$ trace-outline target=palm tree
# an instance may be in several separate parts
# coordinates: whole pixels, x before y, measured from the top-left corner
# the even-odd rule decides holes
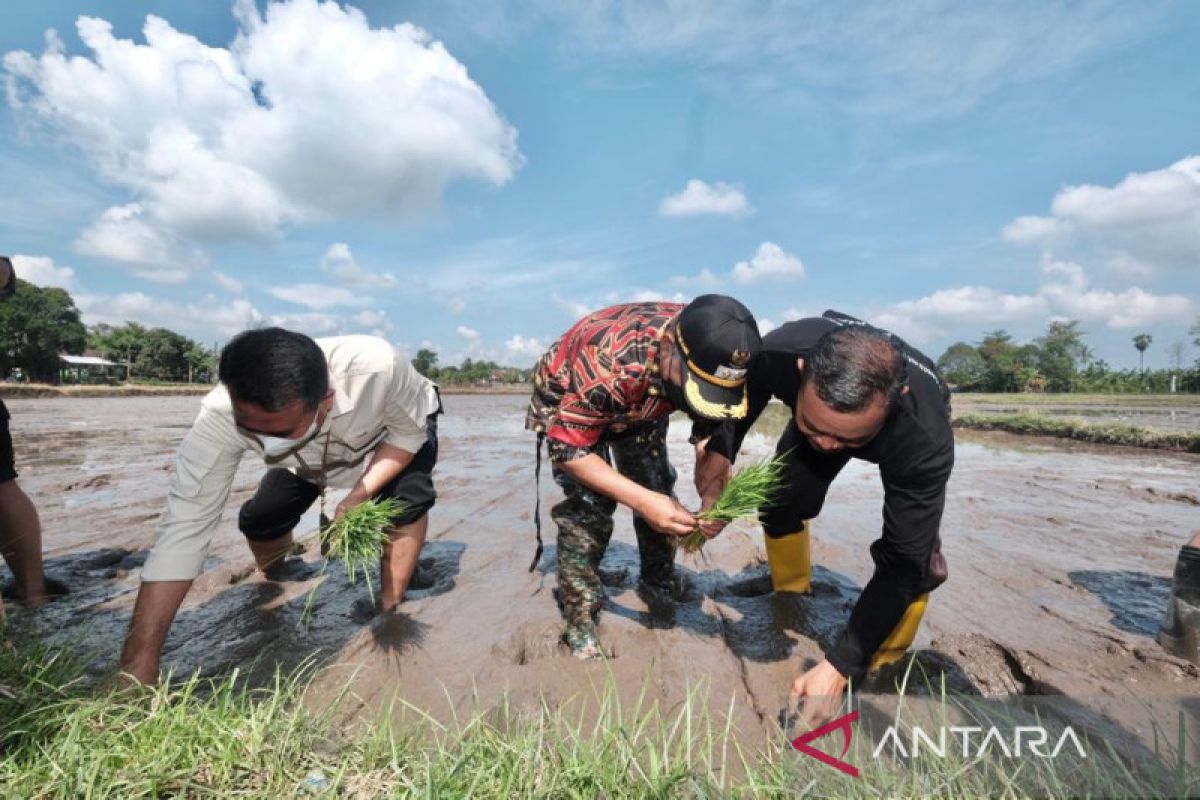
[[[1132,341],[1139,352],[1139,369],[1144,375],[1144,353],[1150,345],[1152,341],[1152,336],[1146,333],[1142,333],[1135,336]]]

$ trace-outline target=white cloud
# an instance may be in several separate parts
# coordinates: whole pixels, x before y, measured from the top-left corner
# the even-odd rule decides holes
[[[1108,260],[1108,268],[1120,276],[1131,279],[1146,279],[1154,276],[1154,268],[1149,264],[1124,252],[1118,252]]]
[[[304,333],[313,337],[338,335],[346,333],[346,326],[341,317],[333,314],[314,312],[275,314],[270,317],[270,325]]]
[[[505,342],[506,357],[506,363],[511,363],[521,366],[525,366],[531,364],[546,352],[548,346],[536,337],[526,337],[519,334],[515,334]]]
[[[148,327],[166,327],[206,343],[215,335],[227,337],[263,322],[263,317],[248,300],[238,299],[224,303],[212,295],[207,296],[194,303],[180,303],[150,296],[141,292],[130,292],[113,295],[98,295],[80,291],[75,298],[85,323],[89,325],[104,323],[119,325],[132,320]]]
[[[244,285],[236,279],[220,271],[214,270],[212,273],[213,280],[220,286],[231,293],[240,294],[244,291]]]
[[[799,258],[786,252],[778,245],[771,242],[763,242],[749,261],[738,262],[733,269],[732,278],[738,283],[748,285],[770,280],[785,279],[798,279],[803,277],[805,273],[803,265]]]
[[[467,308],[467,303],[460,297],[450,297],[445,302],[446,307],[452,314],[457,315],[462,314]]]
[[[940,290],[916,300],[897,302],[871,318],[874,323],[918,343],[926,341],[943,332],[947,326],[967,324],[984,325],[1007,323],[1048,313],[1048,306],[1044,298],[1036,295],[1015,295],[980,286],[966,286]]]
[[[1189,156],[1165,168],[1143,173],[1131,173],[1113,186],[1081,185],[1068,187],[1058,192],[1051,202],[1051,216],[1019,218],[1004,228],[1004,237],[1015,243],[1049,247],[1053,246],[1056,251],[1103,258],[1121,272],[1136,264],[1138,273],[1145,275],[1154,270],[1195,264],[1200,257],[1200,156]]]
[[[702,268],[698,274],[690,276],[673,276],[668,281],[669,285],[703,292],[726,292],[731,284],[748,285],[771,281],[803,278],[805,274],[804,266],[799,258],[785,251],[777,244],[764,241],[749,260],[737,262],[730,273],[719,275],[708,268]]]
[[[342,306],[364,305],[366,301],[348,289],[318,284],[304,283],[289,286],[273,287],[267,290],[269,294],[279,299],[315,310],[322,310]]]
[[[1064,225],[1060,221],[1050,217],[1022,216],[1005,226],[1002,233],[1006,240],[1016,244],[1046,244],[1052,241],[1063,231]]]
[[[601,307],[601,306],[561,296],[557,291],[551,294],[553,302],[562,309],[571,317],[575,319],[579,319],[591,313]]]
[[[66,289],[73,289],[75,282],[75,273],[72,268],[65,266],[57,266],[52,258],[41,256],[31,256],[15,254],[11,258],[12,264],[18,278],[41,287],[54,287]]]
[[[614,305],[628,303],[657,302],[665,302],[684,303],[690,300],[679,292],[669,293],[663,290],[651,289],[630,289],[630,290],[610,292],[607,296],[607,305]]]
[[[80,233],[72,247],[80,254],[114,261],[126,266],[134,276],[161,283],[183,283],[203,261],[198,251],[148,221],[143,206],[137,202],[122,206],[111,207]]]
[[[764,336],[778,327],[776,323],[768,318],[762,317],[756,319],[757,324],[760,336]]]
[[[474,329],[464,325],[458,325],[455,331],[461,336],[469,340],[476,341],[480,339],[480,333]]]
[[[1042,282],[1035,292],[1027,295],[1005,293],[988,287],[968,286],[940,290],[916,300],[895,303],[870,317],[873,322],[917,343],[930,341],[955,326],[1005,325],[1024,320],[1064,318],[1099,323],[1113,329],[1123,329],[1183,319],[1193,312],[1195,305],[1191,299],[1181,295],[1156,295],[1137,287],[1114,290],[1091,288],[1085,270],[1078,263],[1048,259],[1042,265]]]
[[[521,164],[514,129],[444,46],[412,24],[373,29],[358,9],[312,0],[268,3],[262,14],[251,0],[235,0],[238,34],[229,48],[211,47],[153,14],[145,19],[144,44],[116,38],[108,21],[83,15],[75,26],[90,55],[68,58],[61,41],[51,33],[41,56],[17,50],[4,55],[8,100],[21,117],[38,121],[80,150],[105,182],[128,191],[132,202],[112,209],[80,237],[81,252],[113,259],[149,275],[148,267],[179,273],[175,241],[273,240],[287,224],[363,215],[412,215],[436,207],[448,183],[466,178],[499,185],[508,181]]]
[[[394,288],[399,283],[392,274],[371,272],[361,267],[355,259],[349,246],[344,243],[335,243],[328,248],[321,261],[321,269],[336,279],[339,285],[354,288],[376,288],[381,289]]]
[[[696,276],[675,276],[669,279],[668,283],[673,286],[688,288],[698,288],[710,290],[721,289],[727,280],[720,277],[710,269],[704,267]]]
[[[704,215],[722,215],[737,218],[748,216],[754,211],[740,187],[719,181],[711,185],[701,180],[691,179],[679,193],[665,197],[660,203],[659,212],[662,216],[677,217]]]
[[[1136,286],[1119,291],[1089,288],[1085,272],[1079,265],[1067,262],[1047,262],[1043,268],[1048,280],[1041,288],[1039,293],[1057,314],[1086,321],[1099,321],[1113,329],[1123,329],[1187,318],[1192,312],[1194,305],[1191,299],[1181,295],[1153,295]]]

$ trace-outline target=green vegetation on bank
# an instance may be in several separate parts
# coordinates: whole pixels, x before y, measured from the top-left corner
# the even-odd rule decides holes
[[[412,359],[412,364],[418,372],[443,386],[487,386],[495,384],[524,384],[532,382],[532,370],[502,366],[490,360],[473,360],[468,357],[458,366],[438,366],[439,355],[431,349],[421,348]]]
[[[1004,759],[997,749],[966,757],[958,754],[874,758],[875,744],[860,734],[846,758],[862,771],[856,780],[790,749],[783,734],[759,750],[749,750],[732,728],[709,711],[705,693],[695,689],[684,703],[665,710],[645,701],[622,703],[611,683],[597,691],[592,704],[571,701],[520,713],[505,703],[451,724],[442,724],[399,702],[383,719],[339,723],[336,705],[317,712],[302,703],[306,677],[278,678],[266,688],[244,688],[236,675],[213,681],[194,678],[145,690],[104,691],[82,680],[79,665],[62,653],[15,638],[0,641],[0,796],[29,798],[238,797],[533,797],[542,798],[845,797],[1114,796],[1187,795],[1200,787],[1197,768],[1175,757],[1189,742],[1164,734],[1174,745],[1146,755],[1137,771],[1110,750],[1084,739],[1090,752],[1082,760],[1066,752],[1054,759]],[[942,695],[941,705],[951,709],[956,701]]]
[[[984,414],[966,413],[953,416],[953,426],[968,429],[1054,437],[1084,442],[1196,453],[1200,453],[1200,432],[1173,432],[1157,431],[1130,425],[1106,423],[1091,423],[1055,418],[1029,413],[1007,414]]]
[[[1186,357],[1187,343],[1181,340],[1166,345],[1168,368],[1148,371],[1143,368],[1145,354],[1153,342],[1153,337],[1146,333],[1136,334],[1131,341],[1139,356],[1139,369],[1112,369],[1105,361],[1096,359],[1084,340],[1087,333],[1079,329],[1077,320],[1056,320],[1050,322],[1045,333],[1033,341],[1023,344],[1016,342],[1007,331],[1001,329],[988,332],[979,343],[955,342],[937,360],[938,368],[945,378],[960,391],[1009,392],[1101,393],[1112,394],[1139,393],[1200,392],[1200,359],[1188,366]],[[1199,317],[1190,331],[1193,346],[1200,347],[1200,321]]]

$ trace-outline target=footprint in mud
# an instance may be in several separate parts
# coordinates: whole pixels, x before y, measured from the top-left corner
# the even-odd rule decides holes
[[[1101,600],[1111,612],[1111,625],[1122,631],[1152,638],[1157,632],[1170,596],[1171,581],[1169,577],[1130,570],[1080,570],[1070,572],[1067,576],[1074,585],[1081,587]]]
[[[744,577],[735,576],[727,582],[717,587],[717,596],[730,595],[737,597],[750,598],[766,596],[774,591],[769,573],[762,570],[755,570],[755,574]]]
[[[1055,688],[1043,682],[1029,654],[1008,647],[982,634],[943,636],[933,642],[930,649],[918,651],[912,657],[916,660],[909,675],[907,691],[916,694],[938,694],[944,679],[947,691],[997,698],[1027,695],[1050,695],[1059,693]],[[893,689],[902,680],[910,659],[905,658],[894,664],[880,670],[871,678],[869,687],[877,691]]]
[[[465,547],[464,543],[451,541],[433,541],[425,543],[405,599],[420,599],[437,596],[451,591],[455,585]]]
[[[562,637],[562,625],[560,621],[537,624],[528,623],[519,627],[506,644],[493,646],[493,653],[503,660],[518,666],[524,666],[532,662],[560,656],[566,652]]]
[[[105,473],[101,473],[81,481],[70,483],[63,486],[62,491],[66,492],[81,489],[99,488],[111,484],[111,475]]]

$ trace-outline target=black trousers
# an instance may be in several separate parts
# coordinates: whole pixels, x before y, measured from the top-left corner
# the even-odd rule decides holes
[[[276,468],[268,471],[260,483],[255,495],[241,507],[238,519],[239,530],[250,540],[267,541],[280,537],[292,530],[319,495],[319,487],[296,476],[286,469]],[[380,490],[373,499],[394,498],[403,502],[406,508],[391,521],[394,526],[406,525],[418,520],[434,506],[437,498],[431,474],[437,462],[438,446],[436,414],[427,417],[427,440],[407,467]]]
[[[817,517],[821,510],[830,485],[851,457],[843,451],[839,453],[824,453],[813,448],[792,419],[780,438],[776,450],[776,456],[786,456],[785,486],[771,504],[764,506],[759,514],[766,536],[776,538],[799,531],[803,522]]]

